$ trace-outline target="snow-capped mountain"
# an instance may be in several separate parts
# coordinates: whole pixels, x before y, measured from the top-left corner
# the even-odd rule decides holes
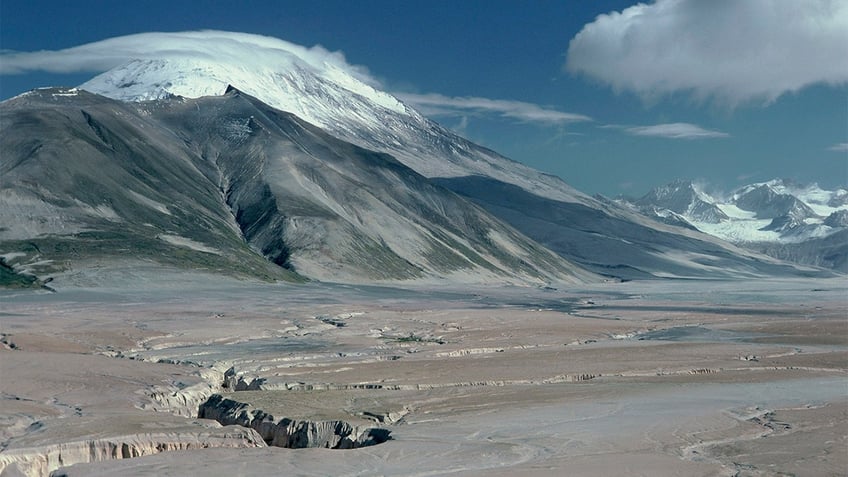
[[[785,189],[782,182],[774,181],[773,182],[744,187],[733,194],[732,203],[742,210],[753,212],[757,218],[764,219],[771,218],[772,222],[761,230],[781,232],[793,232],[806,225],[809,218],[817,222],[820,217],[804,202],[790,193],[778,190]]]
[[[467,282],[544,283],[585,279],[593,276],[541,246],[479,208],[424,178],[388,155],[363,149],[338,139],[300,119],[231,88],[223,95],[189,100],[164,98],[151,103],[124,103],[80,90],[44,89],[0,104],[0,119],[3,123],[0,197],[5,205],[0,210],[0,259],[39,276],[98,263],[119,266],[127,260],[156,261],[185,268],[209,270],[240,276],[317,279],[355,283],[392,280],[456,279]]]
[[[803,243],[834,237],[848,228],[848,189],[824,190],[816,184],[803,185],[787,180],[775,180],[743,186],[724,197],[715,197],[705,193],[691,181],[679,180],[657,188],[637,200],[622,200],[643,213],[665,223],[673,223],[668,219],[672,214],[679,225],[690,227],[743,246],[758,250],[766,250],[785,259],[794,257],[791,251]],[[828,249],[827,257],[811,257],[811,247],[806,246],[804,256],[793,258],[804,263],[831,266],[836,263],[842,263],[842,257],[848,250],[848,243],[844,243],[844,251]],[[705,215],[704,210],[711,211]]]
[[[97,76],[79,87],[84,90],[125,101],[143,101],[160,99],[175,95],[190,98],[223,95],[229,84],[273,107],[293,114],[341,139],[366,148],[391,154],[426,177],[455,177],[471,175],[482,175],[531,189],[560,200],[582,201],[585,196],[561,181],[469,142],[430,120],[389,94],[378,90],[331,62],[319,62],[300,56],[297,50],[279,53],[274,64],[259,64],[254,61],[222,61],[218,59],[178,58],[134,60]]]
[[[84,83],[79,91],[41,90],[0,104],[5,126],[0,170],[5,178],[20,178],[2,183],[4,206],[0,218],[17,226],[0,231],[0,255],[21,257],[28,239],[79,234],[99,253],[110,248],[100,243],[104,236],[130,238],[154,250],[176,245],[192,264],[199,253],[218,251],[217,258],[202,254],[202,262],[252,264],[249,249],[278,264],[320,279],[379,279],[384,268],[388,277],[447,276],[466,269],[479,280],[482,275],[543,279],[587,276],[574,263],[597,274],[622,278],[661,277],[737,277],[819,273],[739,248],[699,231],[656,222],[620,204],[587,196],[556,177],[540,172],[457,136],[371,84],[348,65],[282,41],[249,35],[203,32],[235,40],[238,47],[221,57],[178,52],[132,60]],[[34,179],[41,171],[77,166],[52,186]],[[73,146],[80,164],[56,162],[59,149]],[[113,176],[127,179],[124,184],[98,172],[119,166]],[[69,245],[61,241],[47,243],[64,253]],[[215,240],[240,238],[224,249]],[[174,203],[192,212],[178,215]],[[117,239],[109,245],[125,250]]]
[[[641,207],[649,207],[655,210],[658,216],[664,211],[673,212],[675,217],[682,217],[708,223],[719,223],[729,217],[716,206],[712,198],[695,186],[691,181],[678,180],[665,186],[656,188],[634,203]]]

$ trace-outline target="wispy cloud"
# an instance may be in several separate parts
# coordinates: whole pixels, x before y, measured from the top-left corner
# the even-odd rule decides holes
[[[294,57],[321,71],[336,67],[373,86],[379,86],[379,82],[364,67],[349,64],[342,53],[330,51],[320,46],[306,47],[275,38],[251,34],[210,30],[171,33],[155,32],[121,36],[61,50],[26,52],[0,50],[0,75],[20,74],[32,71],[45,71],[55,73],[90,72],[99,73],[134,60],[155,59],[186,59],[207,60],[240,65],[251,64],[260,68],[291,61]],[[420,109],[425,115],[466,118],[460,122],[460,129],[466,127],[469,116],[493,115],[518,121],[555,125],[592,120],[586,115],[565,112],[526,102],[475,97],[450,97],[438,94],[397,94],[402,100]]]
[[[838,152],[848,152],[848,143],[838,143],[828,148],[829,151]]]
[[[644,136],[677,139],[702,139],[723,138],[730,137],[730,134],[724,132],[706,129],[694,124],[686,123],[667,123],[648,126],[638,126],[622,127],[626,133],[637,136]]]
[[[32,71],[44,71],[53,73],[102,72],[136,59],[197,59],[240,64],[271,65],[287,61],[295,57],[320,70],[324,70],[329,66],[338,68],[369,84],[379,84],[364,67],[349,64],[342,53],[330,51],[319,45],[306,47],[271,37],[252,34],[211,30],[179,32],[152,32],[116,37],[61,50],[45,50],[30,52],[20,52],[9,50],[0,50],[0,75],[20,74]]]
[[[585,115],[560,111],[531,103],[518,101],[493,99],[477,97],[451,97],[438,94],[416,94],[402,93],[395,95],[405,102],[417,108],[425,114],[433,116],[444,116],[467,117],[467,115],[484,115],[489,114],[524,122],[543,123],[553,125],[576,122],[593,121],[590,117]]]
[[[845,85],[848,80],[848,2],[829,0],[795,0],[791,1],[755,0],[737,1],[658,0],[649,4],[641,3],[618,12],[601,15],[585,26],[570,42],[566,66],[568,71],[587,75],[609,84],[617,91],[631,91],[649,100],[673,93],[691,94],[699,100],[710,99],[732,106],[749,101],[770,102],[782,95],[818,83]]]

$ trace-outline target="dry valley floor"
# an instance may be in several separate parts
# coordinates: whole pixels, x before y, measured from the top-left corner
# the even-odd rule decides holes
[[[0,297],[0,474],[5,475],[344,475],[844,475],[848,470],[848,309],[845,280],[673,281],[610,283],[560,289],[509,287],[355,287],[329,284],[279,285],[233,282],[199,276],[173,277],[171,282],[58,288],[58,292],[4,291]]]

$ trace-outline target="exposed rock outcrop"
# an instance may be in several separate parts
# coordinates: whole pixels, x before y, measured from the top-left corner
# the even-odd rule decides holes
[[[547,378],[538,379],[491,380],[433,383],[399,384],[365,383],[315,383],[293,382],[269,382],[263,378],[257,378],[248,382],[241,380],[239,386],[236,391],[246,390],[283,391],[339,391],[362,390],[413,391],[418,391],[445,388],[522,386],[576,382],[593,379],[601,376],[600,374],[584,373],[551,376]]]
[[[278,420],[272,415],[258,409],[252,409],[250,405],[215,394],[206,402],[200,406],[198,416],[202,418],[213,419],[224,425],[238,425],[255,430],[268,445],[289,448],[315,448],[350,449],[380,444],[390,439],[390,431],[386,429],[354,425],[341,420],[300,420],[284,418]]]
[[[140,434],[67,442],[51,445],[31,448],[7,449],[0,455],[0,475],[42,477],[61,467],[75,464],[136,457],[155,454],[167,451],[197,449],[215,447],[264,447],[265,443],[255,430],[232,426],[218,430],[212,429],[200,432],[182,433],[162,433]],[[61,472],[52,475],[61,476]]]
[[[165,387],[158,386],[148,393],[148,400],[138,405],[140,409],[150,410],[160,412],[168,412],[180,416],[192,418],[198,417],[197,411],[201,404],[207,400],[213,394],[219,392],[222,386],[226,387],[234,375],[234,369],[230,368],[224,374],[214,368],[204,368],[200,370],[200,374],[204,381],[184,388],[177,388],[173,386]]]

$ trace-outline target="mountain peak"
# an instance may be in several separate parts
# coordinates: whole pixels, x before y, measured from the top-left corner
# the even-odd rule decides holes
[[[699,230],[739,245],[761,251],[776,257],[810,265],[825,266],[845,271],[846,244],[844,237],[848,227],[848,192],[843,188],[825,190],[815,183],[806,184],[790,179],[774,179],[740,187],[728,196],[709,200],[709,209],[698,208],[698,186],[686,180],[677,180],[655,189],[636,201],[621,199],[644,214],[660,222]],[[714,210],[722,214],[722,220],[715,220],[713,215],[699,215],[705,210]]]
[[[758,218],[765,219],[773,219],[791,214],[796,220],[802,220],[809,217],[815,217],[816,213],[806,204],[794,195],[776,190],[775,184],[766,183],[749,186],[734,194],[734,204],[741,209],[755,213]]]
[[[191,98],[226,94],[230,86],[245,92],[278,109],[289,111],[318,126],[325,127],[338,117],[339,113],[346,115],[361,115],[369,109],[384,109],[400,114],[408,114],[407,107],[393,96],[375,89],[339,67],[329,64],[317,65],[288,52],[280,51],[272,63],[260,64],[245,50],[245,60],[240,62],[227,57],[222,59],[183,57],[152,59],[136,59],[99,75],[79,87],[111,98],[127,101],[141,101],[161,99],[171,94]],[[359,101],[345,102],[343,98],[358,97]],[[327,111],[327,102],[339,110]]]
[[[699,221],[711,223],[717,223],[729,219],[715,204],[714,199],[702,191],[690,180],[678,179],[664,186],[657,187],[635,202],[636,205],[645,210],[664,209],[683,216]]]
[[[227,94],[231,87],[277,109],[291,113],[340,139],[371,150],[387,153],[426,177],[490,176],[560,200],[584,202],[592,200],[557,179],[517,163],[459,137],[428,119],[390,94],[375,88],[374,83],[360,68],[347,64],[342,56],[316,47],[310,49],[272,38],[223,32],[185,32],[176,34],[174,51],[160,52],[159,56],[135,59],[97,76],[79,87],[85,90],[118,100],[135,102],[162,99],[175,95],[190,99]],[[200,39],[215,35],[215,51],[211,51]]]

